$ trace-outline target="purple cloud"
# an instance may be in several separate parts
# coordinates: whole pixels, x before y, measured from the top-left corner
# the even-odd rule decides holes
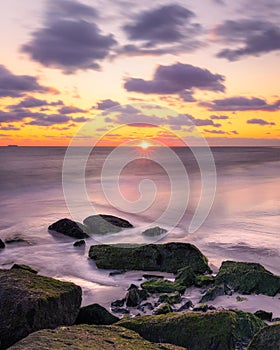
[[[32,108],[46,106],[58,106],[63,105],[63,102],[61,100],[54,102],[49,102],[45,100],[38,99],[33,97],[27,97],[19,103],[17,104],[8,106],[9,109],[11,110],[21,108]]]
[[[250,98],[237,96],[238,97],[231,97],[223,99],[217,99],[210,102],[200,102],[199,105],[207,108],[212,111],[247,111],[251,110],[270,111],[278,111],[280,107],[280,100],[276,101],[276,102],[271,104],[267,103],[264,99],[253,97]]]
[[[235,61],[245,56],[251,55],[256,56],[270,52],[280,50],[280,27],[277,25],[269,21],[264,21],[248,19],[236,21],[230,20],[226,21],[221,25],[216,28],[215,33],[218,39],[225,43],[230,44],[231,48],[227,48],[220,51],[217,55],[217,57],[225,58],[231,61]],[[240,45],[236,48],[232,48],[234,44]]]
[[[68,114],[81,113],[85,112],[85,110],[79,108],[74,106],[65,106],[60,109],[59,108],[59,113],[66,115]]]
[[[28,92],[37,92],[41,93],[48,92],[52,92],[53,89],[43,86],[39,84],[37,78],[27,75],[16,75],[9,71],[5,66],[0,64],[0,97],[19,97],[23,95]]]
[[[70,117],[63,115],[58,114],[54,114],[52,115],[41,115],[40,118],[33,119],[33,120],[25,124],[31,125],[44,126],[49,126],[55,124],[63,124],[68,122],[72,119]]]
[[[102,100],[97,103],[97,109],[100,110],[104,110],[112,108],[117,106],[121,106],[120,105],[117,101],[114,101],[110,99],[104,99],[106,100]]]
[[[225,115],[212,115],[209,117],[213,120],[225,120],[229,119],[229,117]]]
[[[262,126],[271,125],[269,126],[277,125],[273,122],[269,122],[265,120],[261,119],[258,119],[257,118],[253,119],[247,120],[247,124],[256,124]]]
[[[96,17],[96,11],[92,8],[77,1],[58,1],[54,2],[49,2],[51,9],[47,13],[44,26],[32,33],[32,39],[27,43],[22,46],[22,51],[30,55],[33,60],[38,62],[45,66],[60,69],[67,74],[71,74],[79,70],[85,70],[89,69],[100,70],[100,61],[104,60],[110,53],[112,47],[117,43],[112,34],[107,35],[103,35],[97,25],[93,22],[87,19]]]
[[[148,80],[133,78],[126,79],[124,86],[127,91],[132,91],[147,94],[181,94],[184,90],[189,92],[195,89],[214,91],[224,91],[225,89],[223,84],[224,78],[222,75],[217,74],[213,74],[208,70],[187,64],[178,63],[168,66],[159,66],[156,71],[152,80]]]
[[[204,129],[204,132],[215,134],[227,134],[227,132],[220,130],[214,130]]]
[[[19,130],[21,129],[18,127],[16,127],[14,126],[10,124],[5,126],[0,125],[0,130],[5,131],[7,131],[14,130],[12,131]]]

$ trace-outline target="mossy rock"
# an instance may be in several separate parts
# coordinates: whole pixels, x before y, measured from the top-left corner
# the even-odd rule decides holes
[[[155,226],[157,227],[150,228],[146,230],[143,233],[142,231],[142,235],[150,237],[160,236],[161,235],[167,233],[167,230],[159,227],[160,226]]]
[[[39,272],[29,266],[24,264],[14,264],[11,268],[11,269],[15,269],[28,271],[32,273],[36,274]]]
[[[180,303],[181,299],[181,294],[179,292],[175,292],[175,293],[164,294],[160,295],[160,296],[158,301],[161,303],[167,303],[172,305],[178,303]]]
[[[137,245],[125,244],[127,245],[99,245],[91,246],[89,252],[89,257],[95,261],[98,268],[108,269],[131,270],[158,271],[169,272],[175,273],[182,268],[188,266],[193,270],[195,274],[203,274],[211,271],[206,258],[195,246],[187,243],[176,243],[159,244]]]
[[[99,234],[116,233],[121,231],[122,229],[127,228],[131,228],[134,226],[129,222],[121,218],[112,215],[100,214],[98,215],[93,215],[86,218],[83,222],[86,227],[88,232],[92,234]]]
[[[156,279],[151,279],[141,284],[141,287],[146,290],[150,293],[172,293],[177,291],[181,294],[183,294],[186,289],[186,287],[176,282],[172,282],[168,280]]]
[[[253,337],[253,339],[249,345],[247,350],[280,350],[280,322],[263,328]]]
[[[121,327],[113,326],[100,326],[78,325],[79,326],[66,327],[62,327],[52,330],[43,330],[33,333],[10,348],[12,350],[42,350],[57,349],[64,350],[68,349],[79,350],[117,350],[183,350],[183,348],[167,344],[154,344],[142,338],[136,333],[130,330]]]
[[[52,224],[48,227],[48,230],[57,232],[72,237],[80,239],[87,238],[89,237],[85,230],[84,226],[81,224],[71,220],[72,219],[65,218],[59,220]]]
[[[0,345],[0,349],[5,349],[26,336],[30,333],[45,328],[54,328],[60,325],[70,325],[74,323],[78,314],[81,301],[82,291],[80,287],[72,283],[64,282],[35,274],[24,269],[14,269],[10,270],[0,270]]]
[[[148,294],[146,290],[136,288],[132,288],[134,289],[129,290],[126,295],[126,306],[129,307],[135,307],[139,305],[142,301],[147,299]]]
[[[248,313],[240,314],[234,311],[212,311],[204,313],[195,312],[175,313],[169,313],[165,315],[141,316],[131,319],[121,320],[116,324],[137,332],[144,338],[152,342],[165,342],[195,350],[207,350],[211,349],[220,350],[233,350],[241,344],[248,344],[249,329],[251,337],[265,324],[253,315]],[[245,328],[244,332],[240,331],[241,325]]]
[[[207,291],[202,297],[200,300],[200,303],[204,303],[206,302],[215,300],[218,296],[223,296],[225,293],[225,289],[223,285],[216,285],[207,290]]]
[[[195,282],[195,278],[196,278],[195,274],[192,268],[188,266],[187,266],[179,270],[178,271],[175,280],[175,282],[180,284],[186,287],[188,287],[192,286]]]
[[[195,279],[194,283],[196,287],[201,287],[210,285],[214,283],[215,282],[215,278],[211,275],[197,275],[196,277],[195,275]]]
[[[103,307],[101,305],[97,304],[91,304],[80,309],[79,312],[77,319],[75,323],[77,324],[100,325],[110,325],[115,323],[120,320],[119,319],[119,318],[113,315]]]
[[[159,305],[154,309],[153,313],[154,315],[158,315],[170,313],[173,311],[171,307],[168,303],[163,303]]]
[[[228,285],[236,291],[242,294],[249,294],[253,293],[260,294],[264,294],[270,296],[275,296],[280,290],[280,277],[273,274],[267,270],[261,265],[257,263],[236,262],[232,261],[226,261],[222,263],[222,264],[216,279],[215,283],[218,285],[224,283]]]

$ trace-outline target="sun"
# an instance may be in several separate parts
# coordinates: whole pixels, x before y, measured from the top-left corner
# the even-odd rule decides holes
[[[144,150],[148,149],[151,145],[148,141],[144,140],[142,140],[139,145],[140,148]]]

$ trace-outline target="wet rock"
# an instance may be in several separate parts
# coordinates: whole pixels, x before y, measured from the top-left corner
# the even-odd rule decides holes
[[[186,288],[186,287],[176,282],[172,282],[168,280],[159,280],[153,279],[145,282],[141,284],[141,287],[146,290],[150,293],[172,293],[177,291],[181,294],[183,294]]]
[[[268,312],[263,310],[258,310],[253,314],[256,316],[265,321],[267,321],[271,322],[272,320],[273,313],[272,312]]]
[[[193,245],[186,243],[168,243],[166,244],[157,244],[141,245],[137,246],[128,244],[122,246],[118,245],[99,245],[91,246],[89,252],[89,257],[95,261],[98,268],[109,269],[144,270],[145,271],[159,271],[176,273],[181,268],[188,266],[193,270],[195,274],[202,274],[210,271],[206,257]]]
[[[143,312],[145,312],[146,309],[150,310],[150,311],[154,309],[154,308],[153,304],[149,302],[146,302],[141,304],[136,308],[142,311]]]
[[[225,295],[225,289],[224,285],[218,285],[220,286],[215,286],[211,288],[207,291],[205,295],[203,295],[200,301],[200,303],[204,303],[209,301],[213,301],[215,299],[219,296]]]
[[[148,280],[151,279],[164,279],[164,276],[152,274],[144,274],[143,277],[144,278]]]
[[[5,248],[5,244],[0,238],[0,249],[4,249]]]
[[[10,268],[13,269],[22,270],[30,272],[36,274],[39,272],[27,265],[21,264],[15,264]]]
[[[175,280],[175,282],[176,282],[186,287],[189,287],[193,285],[195,281],[195,274],[192,268],[188,266],[178,270]]]
[[[194,283],[196,287],[201,287],[208,286],[214,283],[215,282],[215,278],[213,276],[209,275],[199,275],[195,276],[195,280]]]
[[[167,303],[162,303],[154,309],[153,314],[155,315],[159,315],[166,314],[172,312],[173,312],[173,310],[169,304]]]
[[[251,342],[248,347],[248,350],[279,350],[280,348],[280,322],[263,328],[256,334]]]
[[[142,235],[150,237],[160,236],[161,235],[167,233],[167,230],[159,227],[160,226],[155,226],[157,227],[150,228],[146,230],[143,233],[142,231]]]
[[[93,304],[85,307],[82,307],[79,312],[77,319],[75,323],[78,324],[84,324],[93,325],[91,324],[100,325],[110,325],[116,323],[120,319],[109,312],[103,307],[98,304]]]
[[[127,290],[129,291],[133,289],[138,289],[138,286],[134,284],[131,284]]]
[[[126,295],[126,306],[129,307],[135,307],[139,305],[142,301],[147,299],[147,296],[148,294],[146,290],[135,288],[133,288],[128,291]]]
[[[188,300],[184,302],[182,306],[178,307],[180,308],[175,311],[177,312],[182,312],[187,310],[193,307],[194,306],[191,300]]]
[[[122,229],[127,228],[131,228],[134,226],[129,222],[121,218],[115,216],[109,215],[99,214],[101,215],[93,215],[86,218],[83,222],[86,226],[89,232],[93,234],[97,234],[116,233],[121,231]]]
[[[145,350],[183,350],[183,348],[174,346],[169,344],[154,344],[142,338],[136,333],[127,329],[113,325],[111,326],[101,326],[75,325],[77,326],[66,327],[62,327],[52,330],[47,329],[31,334],[26,338],[22,340],[10,348],[12,350],[44,350],[55,349],[92,350]]]
[[[253,335],[260,329],[264,327],[265,323],[250,313],[230,311],[213,311],[205,313],[196,312],[174,313],[169,313],[165,315],[155,316],[142,316],[130,319],[123,319],[116,324],[135,331],[144,338],[152,342],[165,342],[181,346],[188,349],[197,350],[208,350],[212,349],[219,350],[235,350],[241,344],[248,344]]]
[[[54,328],[63,325],[70,325],[74,323],[78,314],[81,301],[82,292],[80,287],[72,283],[63,282],[50,278],[41,276],[23,269],[13,269],[9,270],[0,270],[0,334],[1,343],[0,349],[5,349],[26,336],[30,333],[43,328]]]
[[[123,274],[127,271],[123,269],[124,270],[119,270],[113,271],[109,273],[109,276],[113,276]]]
[[[115,313],[124,314],[129,314],[129,311],[127,309],[119,307],[111,307],[111,311]]]
[[[15,237],[10,237],[6,239],[5,240],[5,244],[14,244],[27,245],[31,245],[31,243],[26,239],[19,236],[13,236]]]
[[[267,270],[261,265],[257,263],[236,262],[232,261],[223,262],[215,281],[216,285],[222,284],[226,284],[233,288],[233,290],[242,294],[249,294],[253,293],[260,294],[264,294],[270,296],[275,296],[280,290],[280,277],[273,274]]]
[[[206,304],[201,303],[199,304],[198,304],[193,307],[193,311],[198,312],[206,312],[208,309],[208,305]]]
[[[125,298],[121,299],[115,301],[111,303],[111,307],[122,307],[125,303]]]
[[[85,240],[80,240],[73,243],[74,248],[75,247],[78,247],[85,246]]]
[[[87,233],[85,232],[84,231],[82,225],[69,219],[65,218],[60,220],[59,220],[48,227],[48,230],[57,232],[72,237],[78,238],[80,239],[89,237]]]
[[[173,304],[180,303],[181,299],[181,294],[179,292],[175,292],[175,293],[164,294],[160,295],[158,302],[161,303],[167,303],[171,305]]]

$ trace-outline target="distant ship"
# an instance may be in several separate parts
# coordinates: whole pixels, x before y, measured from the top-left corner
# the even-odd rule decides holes
[[[11,145],[7,145],[7,147],[20,147],[18,145],[14,144],[9,144]]]

